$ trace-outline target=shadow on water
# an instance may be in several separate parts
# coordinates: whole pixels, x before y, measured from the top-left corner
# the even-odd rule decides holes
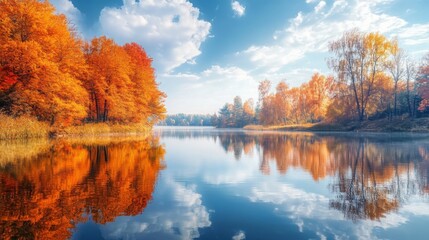
[[[151,199],[159,172],[164,168],[164,149],[157,138],[150,137],[134,140],[121,139],[79,140],[39,141],[35,142],[29,141],[5,142],[0,143],[0,152],[13,152],[0,156],[0,239],[65,239],[70,238],[76,225],[89,220],[102,224],[114,221],[116,217],[124,215],[133,216],[141,213]]]

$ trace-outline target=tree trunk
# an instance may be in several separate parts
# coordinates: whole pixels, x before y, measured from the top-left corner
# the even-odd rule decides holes
[[[95,112],[96,118],[96,122],[99,122],[100,120],[100,114],[99,101],[97,95],[94,94],[95,106],[96,114]]]
[[[409,80],[408,78],[407,81],[407,94],[406,96],[408,108],[409,117],[412,117],[413,113],[412,115],[412,110],[410,98],[410,91],[409,86],[410,88],[409,83],[410,85]]]
[[[103,117],[103,121],[106,122],[108,121],[108,109],[107,100],[105,100],[104,103],[104,110]]]
[[[395,81],[394,90],[394,108],[393,115],[396,116],[397,116],[397,81]]]

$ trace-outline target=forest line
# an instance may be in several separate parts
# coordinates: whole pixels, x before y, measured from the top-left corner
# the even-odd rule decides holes
[[[319,73],[314,73],[310,80],[298,87],[291,87],[284,81],[279,82],[275,88],[275,92],[271,92],[271,81],[265,79],[258,84],[259,98],[255,107],[251,98],[242,103],[240,96],[235,97],[233,103],[226,103],[213,118],[212,122],[218,127],[241,127],[251,124],[258,124],[266,126],[326,122],[333,123],[343,123],[353,121],[361,122],[367,120],[407,118],[426,117],[429,113],[429,54],[427,54],[418,65],[399,45],[397,39],[390,39],[379,33],[365,33],[355,29],[344,33],[338,40],[329,43],[329,51],[331,55],[327,62],[334,75],[326,76]]]
[[[152,60],[141,46],[136,43],[128,43],[122,46],[105,36],[97,37],[88,42],[79,37],[64,15],[57,15],[53,6],[47,1],[30,0],[24,1],[16,0],[0,1],[0,113],[12,117],[26,116],[48,124],[55,129],[59,129],[84,123],[135,124],[151,125],[163,118],[166,111],[164,104],[165,94],[159,90],[155,77],[155,71],[152,65]]]

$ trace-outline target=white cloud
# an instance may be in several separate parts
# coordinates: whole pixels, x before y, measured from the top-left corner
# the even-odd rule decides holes
[[[282,66],[293,62],[304,57],[306,53],[300,49],[296,48],[297,49],[291,48],[285,48],[281,46],[275,45],[273,46],[252,46],[243,52],[244,54],[249,56],[251,61],[261,66],[268,66],[272,69],[268,69],[268,72],[278,71]]]
[[[235,15],[240,17],[244,15],[245,13],[245,7],[242,5],[237,1],[232,1],[231,5],[233,12],[234,10]]]
[[[67,18],[72,26],[76,26],[77,28],[81,27],[82,15],[80,11],[76,8],[70,0],[51,0],[50,2],[55,8],[57,13],[64,14]]]
[[[239,81],[245,81],[252,80],[251,76],[244,70],[238,67],[233,66],[231,67],[222,67],[218,65],[215,65],[202,72],[203,77],[215,80],[227,79]]]
[[[196,75],[198,74],[188,73],[179,73],[175,74],[161,74],[160,77],[164,79],[172,79],[184,81],[196,81],[200,79],[200,76]]]
[[[120,43],[130,42],[132,41],[141,44],[154,59],[155,66],[159,72],[167,72],[187,62],[192,63],[194,58],[201,54],[200,47],[208,36],[211,27],[210,23],[199,19],[199,9],[194,7],[191,3],[186,0],[173,1],[163,0],[154,1],[152,0],[124,0],[122,8],[105,8],[101,11],[100,18],[101,32],[109,37],[113,38]]]
[[[351,1],[341,0],[337,0],[332,3],[328,4],[324,1],[312,1],[306,0],[307,3],[318,3],[312,12],[306,13],[299,12],[295,18],[289,20],[288,24],[284,29],[274,32],[273,37],[274,40],[272,44],[259,45],[253,45],[242,51],[237,54],[240,58],[248,59],[248,63],[255,69],[269,73],[277,73],[286,69],[288,65],[309,57],[308,55],[324,53],[328,52],[328,43],[339,38],[344,32],[357,27],[362,31],[367,32],[377,31],[389,37],[397,35],[400,42],[408,46],[423,46],[429,39],[429,24],[410,24],[405,20],[399,17],[387,14],[383,11],[383,7],[391,3],[391,0],[357,0]],[[314,69],[316,63],[320,67],[326,67],[322,59],[319,59],[312,64],[306,66]],[[299,81],[307,80],[310,76]]]
[[[412,25],[402,29],[397,33],[399,39],[403,41],[401,42],[406,45],[415,45],[426,44],[429,40],[429,24],[412,24]]]
[[[234,240],[244,240],[246,237],[244,232],[243,231],[239,231],[239,232],[231,238]]]
[[[319,13],[326,5],[326,2],[324,1],[320,1],[318,5],[314,8],[315,13]]]

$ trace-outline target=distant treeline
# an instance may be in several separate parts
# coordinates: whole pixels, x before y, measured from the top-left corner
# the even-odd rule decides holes
[[[273,125],[280,125],[327,122],[345,123],[351,121],[362,121],[386,118],[390,119],[397,118],[403,119],[429,116],[429,53],[420,61],[412,60],[399,45],[397,39],[389,39],[379,33],[366,33],[355,30],[344,33],[342,37],[328,45],[331,55],[328,59],[328,65],[334,74],[329,77],[316,72],[309,81],[298,87],[290,87],[284,80],[277,84],[274,92],[271,91],[272,85],[269,80],[261,81],[258,88],[259,92],[259,98],[255,108],[252,100],[247,100],[243,105],[240,97],[235,97],[234,102],[225,104],[219,111],[213,123],[219,127],[240,127],[250,124]]]
[[[214,126],[213,122],[216,117],[215,115],[211,115],[207,114],[206,115],[200,114],[175,114],[171,115],[167,115],[166,119],[158,124],[158,125],[163,126]]]

